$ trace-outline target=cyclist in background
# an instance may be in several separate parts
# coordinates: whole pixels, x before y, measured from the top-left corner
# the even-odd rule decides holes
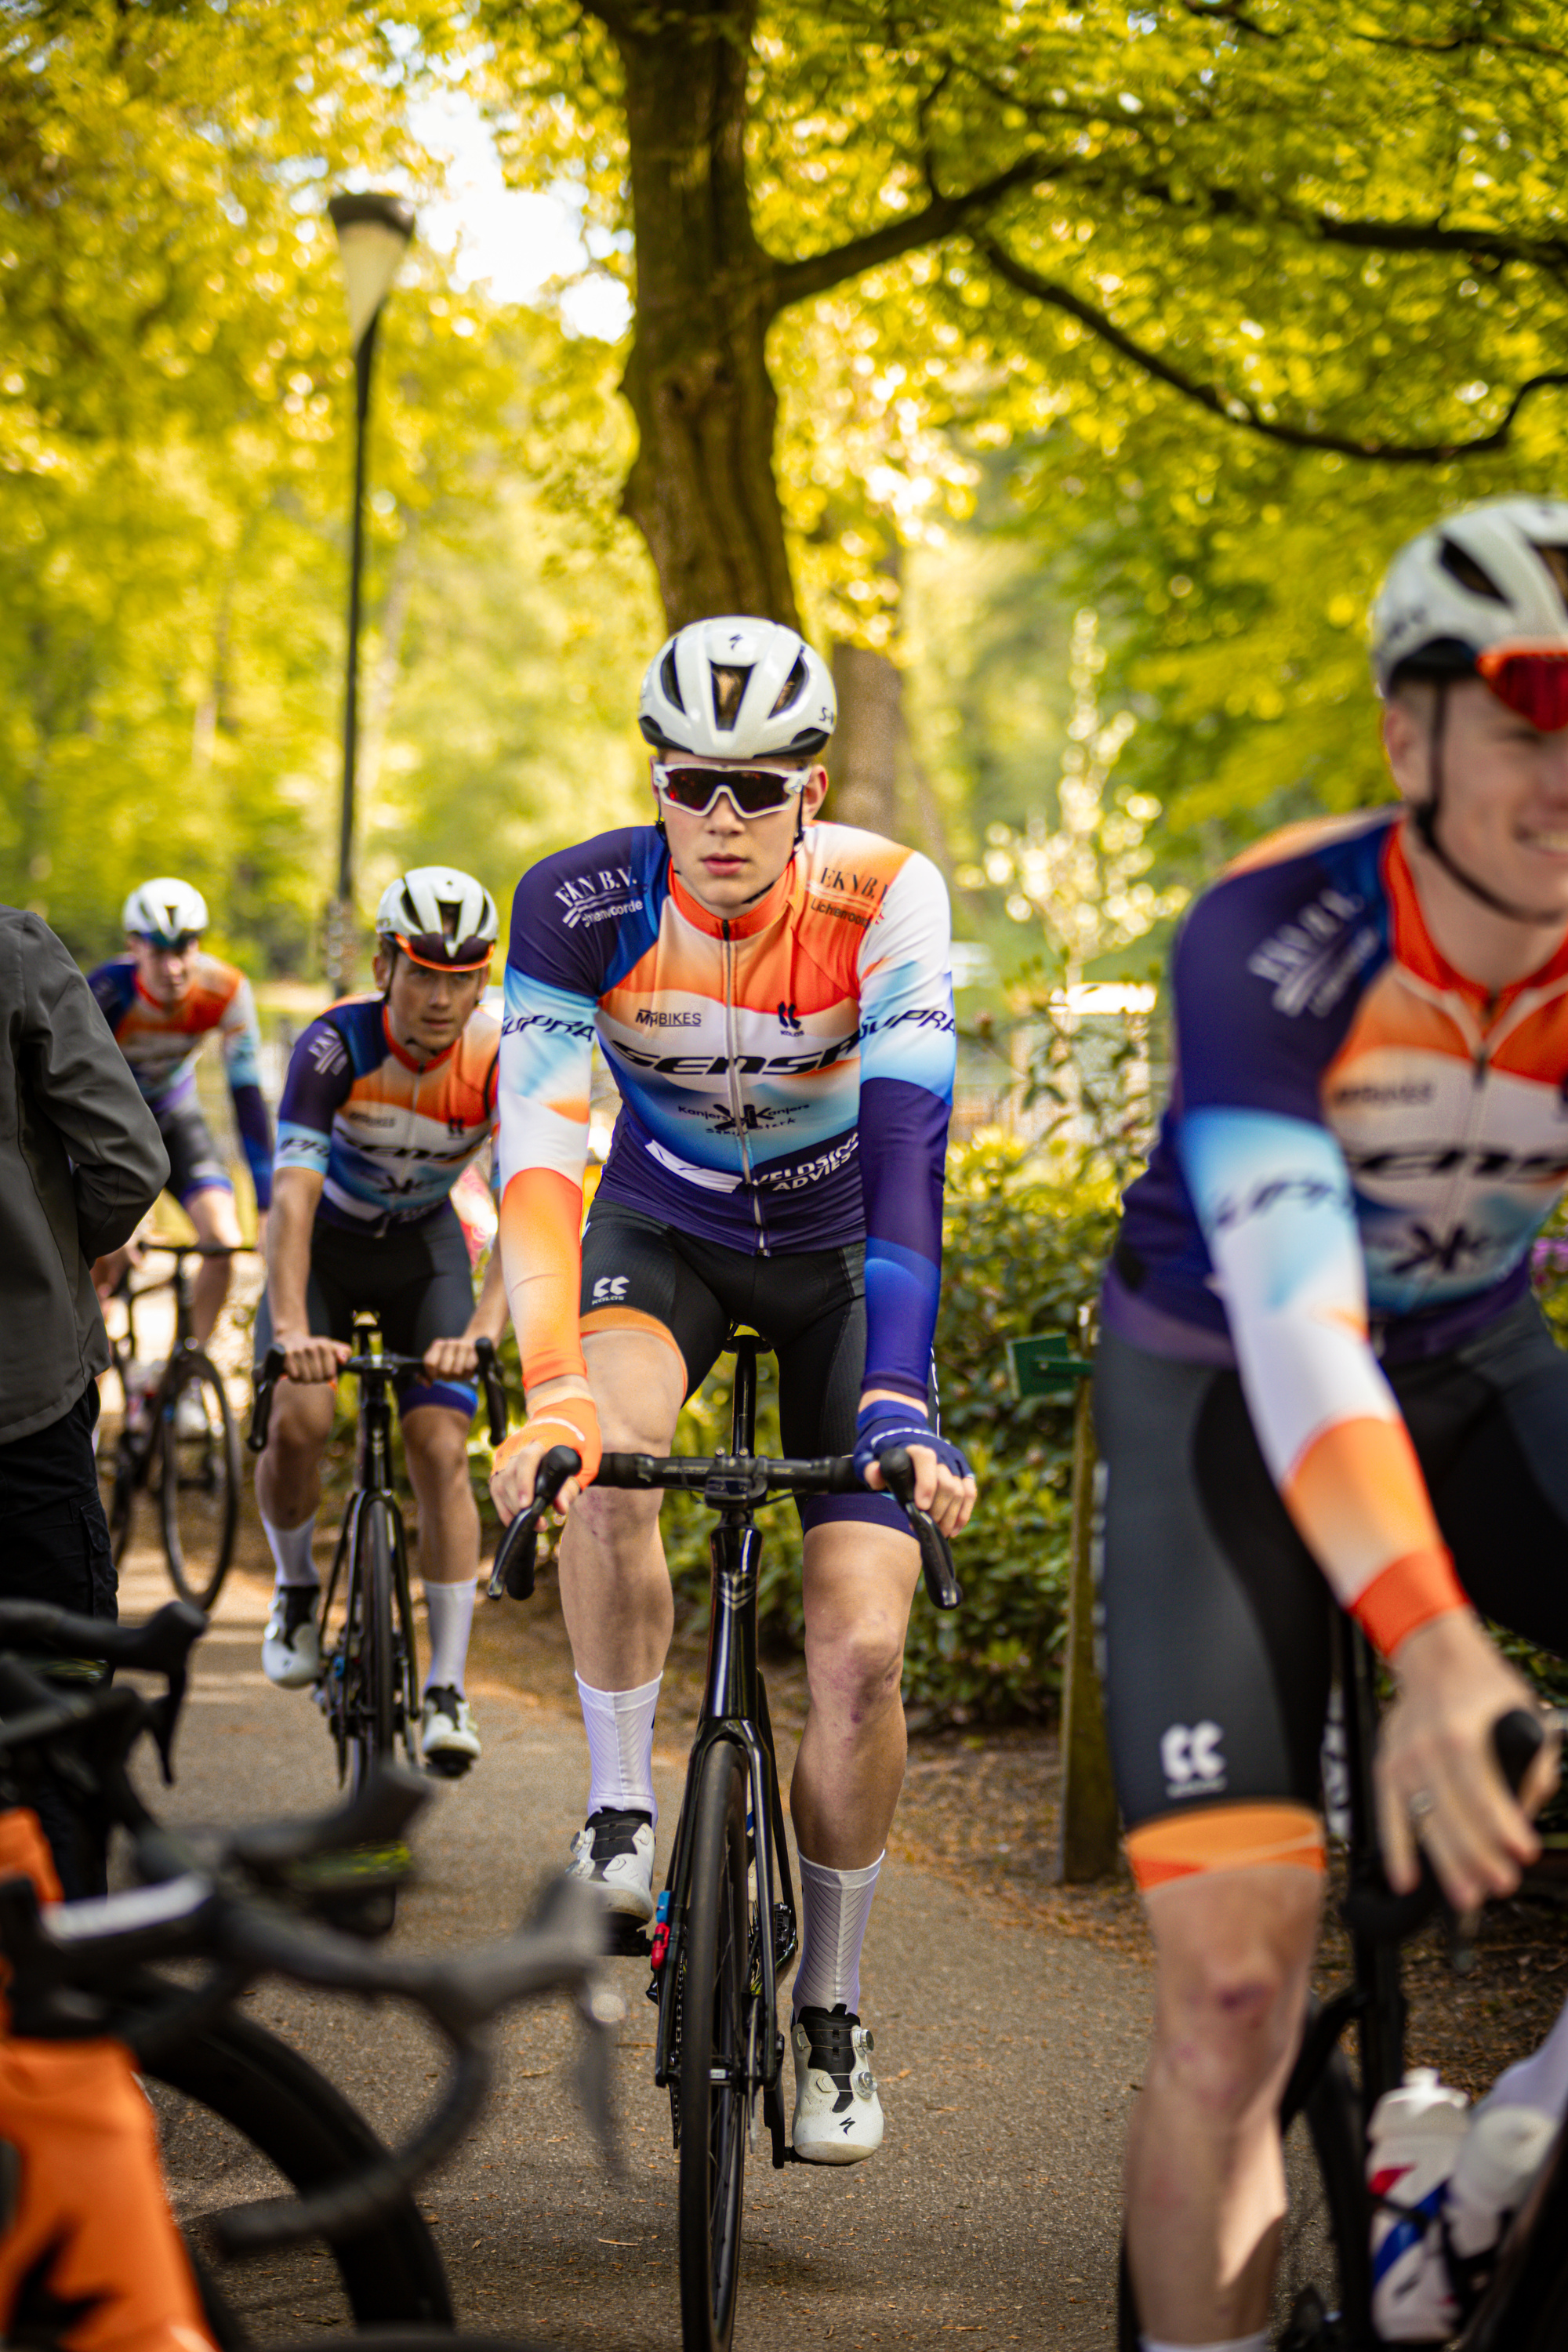
[[[196,1099],[195,1066],[205,1038],[215,1031],[219,1034],[237,1125],[254,1186],[260,1239],[271,1197],[272,1136],[259,1076],[259,1034],[250,984],[239,971],[201,950],[209,913],[202,894],[182,880],[162,877],[132,890],[122,909],[128,952],[96,968],[89,983],[157,1122],[170,1160],[169,1190],[188,1215],[202,1245],[231,1249],[242,1246],[231,1179]],[[208,1340],[227,1296],[232,1261],[216,1256],[199,1265],[192,1287],[192,1330],[198,1344]],[[128,1253],[115,1253],[94,1272],[100,1293],[111,1292],[128,1263]]]
[[[818,821],[837,702],[826,668],[791,628],[743,616],[693,623],[667,642],[647,671],[639,704],[659,823],[601,835],[536,866],[518,886],[507,973],[502,1069],[502,1246],[527,1393],[528,1423],[501,1451],[491,1489],[505,1517],[526,1504],[545,1450],[565,1443],[582,1457],[562,1540],[559,1571],[591,1755],[587,1822],[574,1844],[574,1874],[600,1885],[611,1909],[645,1921],[653,1915],[652,1727],[674,1609],[658,1526],[658,1497],[594,1488],[602,1447],[667,1454],[683,1401],[701,1382],[734,1323],[752,1324],[778,1356],[783,1444],[791,1456],[854,1453],[869,1492],[803,1504],[805,1644],[810,1707],[790,1796],[801,1853],[802,1954],[795,1986],[795,2150],[814,2162],[861,2159],[880,2145],[884,2123],[858,2007],[861,1945],[905,1764],[900,1664],[919,1555],[900,1510],[879,1488],[879,1454],[901,1444],[912,1452],[919,1498],[949,1532],[968,1520],[975,1488],[962,1454],[931,1427],[927,1387],[939,1282],[944,1158],[954,1061],[947,893],[928,860],[876,835]],[[592,1046],[596,1033],[623,1097],[614,1144],[580,1242]]]
[[[1331,1678],[1331,1595],[1360,1622],[1398,1684],[1378,1759],[1381,1841],[1394,1885],[1414,1885],[1417,1837],[1459,1908],[1511,1890],[1538,1849],[1529,1818],[1552,1782],[1545,1761],[1515,1803],[1494,1763],[1491,1726],[1532,1696],[1484,1633],[1477,1610],[1550,1649],[1568,1654],[1568,1369],[1529,1292],[1530,1245],[1568,1175],[1568,501],[1512,498],[1451,517],[1396,557],[1373,615],[1384,747],[1402,804],[1289,829],[1244,856],[1189,914],[1173,957],[1176,1076],[1152,1165],[1131,1188],[1105,1295],[1096,1410],[1107,1473],[1103,1598],[1110,1731],[1129,1846],[1158,1950],[1154,2045],[1129,2138],[1126,2240],[1146,2346],[1261,2350],[1284,2189],[1276,2107],[1301,2032],[1324,1872],[1318,1760]],[[1568,2093],[1568,2036],[1543,2052],[1531,2105]]]
[[[429,866],[403,874],[384,892],[376,918],[375,993],[344,1000],[305,1029],[290,1057],[279,1113],[277,1198],[268,1234],[268,1288],[256,1325],[256,1366],[274,1342],[285,1351],[288,1381],[276,1390],[268,1444],[257,1465],[257,1496],[276,1570],[276,1592],[262,1651],[265,1674],[283,1688],[308,1685],[320,1673],[319,1582],[312,1550],[321,1454],[332,1427],[338,1367],[350,1356],[354,1311],[374,1311],[389,1351],[424,1357],[426,1379],[402,1387],[399,1403],[409,1476],[419,1507],[419,1541],[430,1643],[420,1735],[424,1760],[451,1777],[468,1770],[481,1750],[464,1679],[479,1556],[479,1523],[468,1473],[468,1435],[476,1403],[477,1337],[500,1338],[507,1310],[497,1249],[476,1305],[467,1243],[449,1195],[459,1176],[493,1139],[500,1021],[481,1003],[499,928],[494,900],[475,878],[457,869]]]

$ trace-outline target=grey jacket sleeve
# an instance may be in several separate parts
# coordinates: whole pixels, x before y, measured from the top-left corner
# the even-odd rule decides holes
[[[83,975],[59,940],[39,919],[32,917],[24,950],[26,1003],[22,1041],[22,1075],[37,1105],[58,1131],[70,1156],[80,1245],[89,1261],[127,1241],[168,1180],[170,1164],[155,1121]]]

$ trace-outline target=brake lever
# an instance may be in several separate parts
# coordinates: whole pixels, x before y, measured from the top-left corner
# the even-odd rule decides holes
[[[554,1503],[563,1486],[577,1475],[583,1465],[575,1449],[563,1445],[550,1448],[538,1466],[533,1501],[510,1522],[498,1549],[488,1590],[489,1598],[527,1599],[534,1591],[538,1528],[547,1509]]]
[[[946,1612],[959,1607],[963,1595],[948,1540],[931,1517],[915,1500],[915,1470],[908,1450],[899,1446],[878,1457],[885,1486],[901,1507],[919,1544],[922,1572],[929,1597],[937,1609]]]
[[[1340,1906],[1342,1920],[1351,1934],[1394,1945],[1410,1939],[1436,1916],[1447,1916],[1450,1963],[1456,1974],[1466,1975],[1474,1964],[1474,1915],[1456,1913],[1446,1897],[1427,1853],[1421,1853],[1419,1883],[1406,1894],[1395,1894],[1388,1885],[1377,1861],[1375,1879],[1349,1890]],[[1500,1717],[1493,1727],[1492,1738],[1497,1762],[1515,1797],[1547,1735],[1543,1717],[1518,1707]]]
[[[505,1391],[499,1368],[495,1344],[489,1338],[482,1336],[474,1342],[486,1397],[489,1439],[492,1448],[499,1447],[506,1436],[508,1416]]]
[[[268,1348],[254,1388],[251,1423],[247,1440],[247,1449],[258,1455],[264,1451],[268,1441],[270,1412],[274,1388],[286,1365],[286,1353],[280,1347],[274,1345]]]

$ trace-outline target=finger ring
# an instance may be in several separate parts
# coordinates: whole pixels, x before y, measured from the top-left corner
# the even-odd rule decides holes
[[[1427,1817],[1435,1809],[1435,1800],[1431,1792],[1423,1788],[1411,1793],[1407,1802],[1407,1811],[1412,1821],[1418,1822]]]

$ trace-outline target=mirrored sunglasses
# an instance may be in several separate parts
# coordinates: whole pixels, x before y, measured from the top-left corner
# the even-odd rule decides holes
[[[172,937],[163,935],[144,933],[140,935],[151,948],[159,952],[172,954],[186,954],[199,943],[201,933],[195,931],[184,931]]]
[[[489,965],[495,943],[476,937],[455,942],[440,932],[407,935],[395,934],[397,946],[416,963],[423,967],[457,973],[472,971]]]
[[[1541,732],[1552,733],[1568,727],[1568,646],[1541,647],[1505,644],[1487,648],[1477,656],[1476,669],[1497,699]]]
[[[783,770],[765,767],[711,769],[654,762],[653,781],[662,796],[690,814],[706,814],[713,808],[721,793],[727,793],[740,814],[752,816],[780,811],[801,794],[810,768]]]

